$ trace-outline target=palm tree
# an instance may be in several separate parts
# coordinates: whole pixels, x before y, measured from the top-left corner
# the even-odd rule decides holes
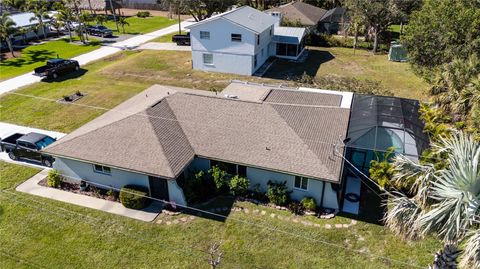
[[[125,25],[129,26],[130,25],[129,22],[125,19],[127,18],[123,16],[119,16],[118,19],[118,24],[121,25],[122,29],[122,33],[125,34],[125,30],[124,27]]]
[[[452,135],[448,138],[441,138],[439,142],[433,145],[432,150],[437,153],[444,154],[447,165],[442,169],[437,169],[432,165],[425,165],[417,164],[403,156],[396,157],[394,165],[396,173],[393,179],[397,181],[415,179],[416,183],[412,187],[411,192],[417,194],[411,198],[399,195],[389,200],[389,209],[385,218],[386,225],[395,232],[407,238],[413,238],[430,234],[435,234],[445,242],[459,242],[470,237],[465,248],[469,250],[464,253],[462,262],[480,265],[480,247],[477,241],[471,239],[473,235],[467,232],[473,229],[477,239],[480,220],[480,143],[471,136],[458,133]]]
[[[85,35],[86,39],[87,41],[88,39],[88,35],[86,31],[86,28],[92,20],[92,18],[91,14],[85,11],[79,15],[79,21],[80,23],[78,33],[79,31],[79,35]]]
[[[30,0],[27,5],[28,10],[34,14],[34,15],[31,19],[30,17],[30,22],[33,21],[37,21],[39,27],[42,31],[42,33],[45,39],[47,38],[45,30],[45,24],[44,19],[49,19],[49,15],[46,6],[46,2],[45,2],[41,0]]]
[[[52,18],[50,22],[51,26],[56,29],[57,35],[59,38],[61,34],[60,28],[65,26],[65,25],[62,20],[58,20],[59,14],[58,12],[57,14],[55,14],[53,18]]]
[[[16,24],[10,17],[8,13],[3,13],[0,18],[0,40],[5,40],[12,55],[12,57],[15,57],[11,41],[11,35],[15,32],[16,28],[14,27]]]
[[[62,5],[57,11],[59,12],[55,15],[55,19],[59,22],[66,26],[67,31],[68,31],[70,42],[72,42],[71,22],[72,22],[73,18],[73,14],[72,10]]]
[[[106,15],[100,14],[95,16],[95,20],[97,24],[103,25],[107,20],[108,19]]]
[[[18,28],[17,32],[22,36],[22,41],[25,45],[27,43],[26,38],[27,40],[27,34],[29,31],[29,29],[24,27],[20,27],[22,28]]]

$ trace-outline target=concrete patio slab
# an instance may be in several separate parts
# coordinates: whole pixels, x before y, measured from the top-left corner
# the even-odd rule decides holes
[[[45,169],[40,172],[20,185],[16,189],[17,191],[29,194],[51,199],[63,202],[85,207],[102,211],[109,213],[123,216],[147,222],[153,221],[161,211],[161,205],[157,203],[154,203],[149,207],[143,210],[135,210],[126,208],[119,203],[97,198],[65,191],[57,189],[41,186],[38,183],[48,175],[49,169]]]
[[[191,51],[191,46],[179,46],[175,43],[167,43],[153,42],[149,42],[138,47],[137,49],[140,50],[157,50],[176,51]]]

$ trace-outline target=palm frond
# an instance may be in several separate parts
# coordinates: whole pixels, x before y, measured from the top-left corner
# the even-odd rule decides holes
[[[414,200],[407,197],[401,193],[396,192],[394,196],[391,196],[388,200],[387,204],[388,210],[383,220],[388,228],[396,235],[404,238],[405,239],[414,239],[418,238],[419,234],[417,228],[416,221],[421,212],[421,208],[416,204]]]
[[[480,268],[480,228],[475,231],[470,233],[467,241],[465,245],[464,251],[460,265],[464,268]]]

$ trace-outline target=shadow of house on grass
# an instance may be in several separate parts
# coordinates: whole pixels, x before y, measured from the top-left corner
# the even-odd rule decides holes
[[[196,209],[191,209],[187,208],[183,210],[183,213],[186,214],[217,221],[225,222],[230,214],[233,207],[235,201],[234,197],[230,196],[218,196],[206,202],[199,204],[190,206]]]
[[[301,76],[305,73],[306,74],[312,77],[315,77],[321,65],[336,58],[328,51],[316,50],[309,50],[307,59],[303,62],[297,62],[284,59],[277,59],[274,63],[269,69],[263,76],[263,77],[275,79],[292,80]]]
[[[51,78],[46,78],[42,79],[43,82],[52,83],[58,82],[62,82],[66,80],[77,78],[82,76],[88,72],[88,70],[86,69],[80,68],[79,70],[74,72],[62,75],[59,75],[59,77],[55,79]]]

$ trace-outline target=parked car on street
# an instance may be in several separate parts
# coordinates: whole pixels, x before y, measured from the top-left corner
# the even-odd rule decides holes
[[[58,58],[54,59],[51,59],[47,61],[46,65],[39,67],[34,69],[34,73],[36,76],[52,78],[56,79],[60,74],[65,74],[79,70],[80,68],[78,61],[74,60],[69,60]]]
[[[44,166],[51,167],[53,163],[54,159],[52,156],[44,154],[41,151],[42,149],[56,141],[56,139],[43,134],[32,132],[27,134],[16,133],[4,139],[0,140],[0,151],[7,153],[10,159],[15,160],[19,160],[23,159],[42,163]]]
[[[93,26],[88,26],[86,29],[86,30],[88,34],[93,35],[104,37],[110,37],[113,35],[113,31],[110,29],[102,25],[97,25]]]
[[[190,33],[189,33],[182,35],[183,34],[179,34],[172,36],[172,42],[177,43],[177,45],[189,45],[191,44],[190,39]]]

